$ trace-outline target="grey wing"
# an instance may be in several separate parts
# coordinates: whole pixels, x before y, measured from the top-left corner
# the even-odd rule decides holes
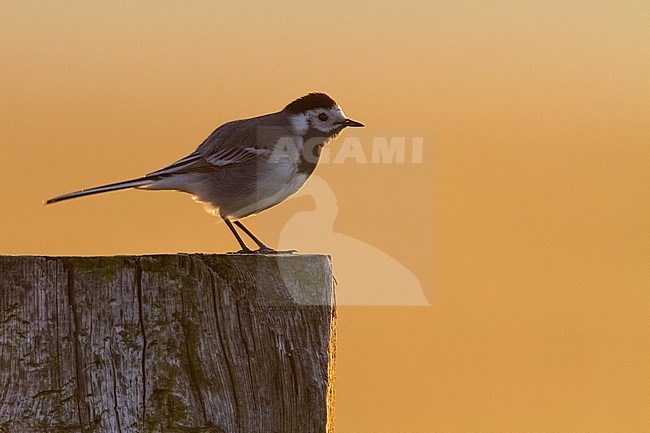
[[[197,171],[233,164],[242,163],[261,156],[270,156],[280,137],[292,135],[287,127],[282,125],[281,112],[273,114],[250,119],[239,120],[226,123],[215,130],[193,153],[169,166],[147,175],[153,177]]]

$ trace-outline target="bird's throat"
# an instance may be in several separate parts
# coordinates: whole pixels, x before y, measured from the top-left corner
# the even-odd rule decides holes
[[[311,128],[303,137],[303,146],[298,163],[298,167],[297,171],[302,174],[312,175],[320,158],[322,147],[330,140],[336,136],[336,134],[327,137],[324,132]]]

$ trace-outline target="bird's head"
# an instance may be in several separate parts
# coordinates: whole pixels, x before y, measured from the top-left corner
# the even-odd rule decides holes
[[[347,127],[364,127],[362,123],[347,118],[337,103],[330,97],[323,93],[310,93],[292,102],[283,109],[289,116],[293,128],[298,135],[306,135],[310,130],[315,131],[329,137],[334,136]]]

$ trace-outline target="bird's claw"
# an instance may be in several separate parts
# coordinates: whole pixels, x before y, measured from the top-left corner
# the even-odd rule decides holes
[[[261,255],[268,255],[291,254],[295,254],[298,252],[295,250],[276,250],[269,247],[262,247],[256,250],[244,249],[234,252],[229,252],[226,254],[233,255],[239,255],[243,254],[256,255],[254,254]]]
[[[267,247],[263,247],[256,250],[252,253],[264,255],[268,255],[289,254],[294,254],[298,252],[295,250],[277,250]]]
[[[242,250],[231,252],[226,253],[229,255],[250,254],[256,254],[256,251],[255,251],[248,249],[240,249]]]

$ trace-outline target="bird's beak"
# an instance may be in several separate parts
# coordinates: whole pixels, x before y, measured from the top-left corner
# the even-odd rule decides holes
[[[359,122],[355,121],[351,119],[345,119],[345,120],[341,122],[342,126],[347,127],[364,127],[365,125]]]

